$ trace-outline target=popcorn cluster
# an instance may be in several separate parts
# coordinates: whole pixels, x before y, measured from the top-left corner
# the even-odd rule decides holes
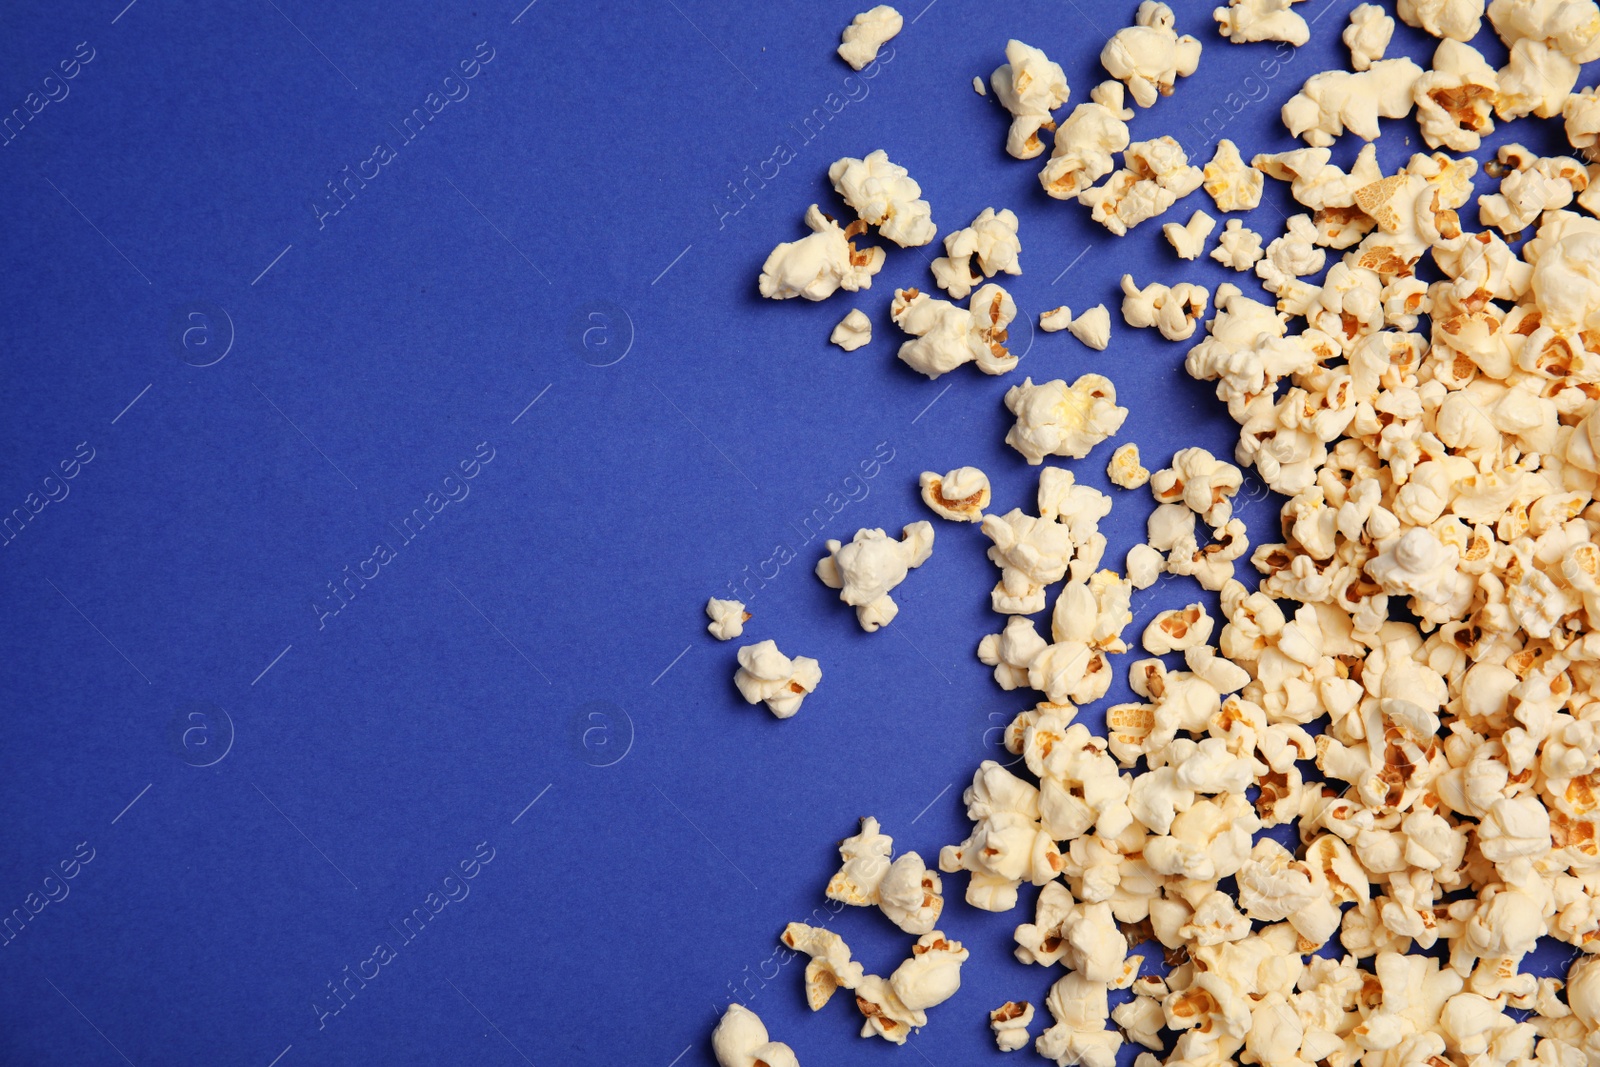
[[[901,1043],[958,989],[968,950],[940,932],[945,876],[963,876],[967,905],[1010,912],[1032,885],[1031,917],[1012,932],[1018,961],[1063,970],[1044,1002],[1052,1024],[1033,1036],[1034,1005],[1013,999],[986,1013],[998,1049],[1034,1048],[1060,1066],[1113,1067],[1125,1041],[1143,1047],[1134,1067],[1588,1067],[1600,1059],[1600,391],[1600,89],[1577,89],[1581,65],[1600,58],[1600,6],[1593,0],[1413,0],[1356,6],[1342,34],[1353,70],[1314,73],[1282,108],[1281,121],[1306,146],[1249,159],[1224,139],[1202,171],[1171,136],[1131,141],[1124,92],[1145,109],[1197,69],[1201,48],[1165,4],[1146,0],[1100,54],[1108,80],[1056,125],[1070,94],[1062,67],[1015,39],[990,83],[1012,119],[1006,148],[1020,160],[1048,155],[1039,182],[1119,236],[1203,187],[1221,213],[1254,209],[1270,177],[1302,207],[1270,241],[1229,218],[1209,256],[1262,286],[1121,280],[1125,322],[1189,344],[1184,371],[1214,388],[1240,433],[1230,458],[1189,447],[1145,465],[1132,442],[1111,452],[1106,474],[1123,491],[1147,487],[1156,506],[1120,572],[1103,565],[1112,499],[1058,466],[1041,467],[1034,510],[992,511],[990,480],[974,467],[921,475],[922,500],[941,518],[978,524],[998,573],[990,604],[1006,621],[975,648],[1001,689],[1038,694],[1004,731],[1011,767],[985,760],[962,795],[971,833],[940,851],[936,872],[864,818],[825,894],[879,912],[916,942],[888,979],[866,973],[837,933],[793,922],[781,941],[807,956],[805,995],[816,1011],[840,988],[853,992],[866,1035]],[[1017,307],[991,276],[1020,273],[1016,214],[992,208],[947,237],[934,279],[960,305],[899,288],[891,316],[909,336],[899,358],[931,378],[970,361],[992,374],[1017,366],[1004,341]],[[833,164],[829,176],[861,221],[842,228],[812,207],[809,238],[777,247],[761,276],[763,295],[817,298],[868,287],[883,258],[849,243],[870,225],[900,245],[927,244],[936,232],[919,187],[881,152]],[[1127,419],[1111,380],[1091,374],[1009,387],[1010,444],[1030,464],[1087,457]],[[875,529],[829,545],[817,572],[872,631],[895,617],[890,591],[931,551],[932,525],[920,521],[896,540]],[[770,641],[739,650],[741,693],[789,715],[820,676],[813,660],[785,658]],[[1284,0],[1231,0],[1213,13],[1224,40],[1305,43],[1312,27]],[[1331,161],[1339,137],[1375,140],[1382,121],[1414,116],[1427,149],[1385,174],[1369,142],[1345,169]],[[1544,156],[1511,141],[1482,166],[1470,157],[1497,125],[1529,115],[1560,121],[1574,154]],[[1186,577],[1212,595],[1144,620],[1129,664],[1133,595],[1165,576]],[[1283,498],[1277,540],[1253,546],[1234,510],[1248,473]],[[1103,305],[1075,319],[1067,306],[1042,312],[1039,325],[1105,348],[1111,323]],[[1217,225],[1198,210],[1161,228],[1178,259],[1198,260]],[[1397,19],[1438,39],[1428,68],[1387,53]],[[1124,667],[1135,700],[1104,708],[1104,737],[1076,720]],[[1564,981],[1523,969],[1546,937],[1578,950]],[[716,1048],[768,1048],[765,1030],[729,1010]],[[739,636],[744,606],[714,599],[707,608],[717,638]],[[1486,19],[1507,50],[1499,69],[1471,43]],[[787,1045],[749,1060],[786,1064]],[[1261,576],[1253,590],[1237,571],[1244,560]],[[1035,622],[1056,590],[1047,633]],[[1476,231],[1461,217],[1476,192]]]

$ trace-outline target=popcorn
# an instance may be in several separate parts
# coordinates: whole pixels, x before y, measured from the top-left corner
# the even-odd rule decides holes
[[[1056,129],[1050,113],[1067,102],[1070,92],[1064,71],[1040,50],[1012,38],[1006,45],[1006,63],[995,70],[991,77],[991,84],[999,101],[1013,116],[1006,146],[1008,153],[1017,159],[1030,159],[1042,154],[1044,147],[1038,135],[1040,129]]]
[[[1063,380],[1051,380],[1036,385],[1027,377],[1022,384],[1010,388],[1005,395],[1005,404],[1017,419],[1005,441],[1022,454],[1030,464],[1039,465],[1048,454],[1083,459],[1094,446],[1115,433],[1127,417],[1127,408],[1117,407],[1115,387],[1101,375],[1085,374],[1069,385]]]
[[[1221,35],[1233,43],[1245,43],[1269,40],[1283,41],[1297,46],[1304,45],[1310,38],[1310,30],[1304,19],[1291,10],[1291,4],[1298,0],[1229,0],[1228,6],[1216,8],[1213,13],[1220,26]]]
[[[942,885],[938,874],[928,869],[917,852],[906,852],[893,861],[879,887],[879,906],[881,911],[904,932],[920,936],[933,930],[943,909]]]
[[[964,298],[971,292],[973,283],[1001,272],[1012,275],[1021,275],[1019,262],[1020,244],[1017,235],[1018,219],[1011,210],[1003,210],[996,214],[992,208],[986,208],[969,227],[947,235],[944,240],[946,255],[932,261],[931,268],[937,284],[957,300]]]
[[[1580,150],[1586,159],[1594,161],[1600,156],[1600,96],[1594,88],[1587,88],[1567,97],[1561,106],[1567,140],[1574,148]]]
[[[904,168],[890,162],[883,150],[876,150],[863,159],[847,157],[839,159],[830,166],[828,174],[834,189],[865,223],[878,227],[881,235],[903,247],[926,245],[936,236],[936,228],[931,220],[931,206],[921,198],[921,189]]]
[[[1057,199],[1073,199],[1114,169],[1113,155],[1127,148],[1131,140],[1126,120],[1132,112],[1125,113],[1122,104],[1122,84],[1110,81],[1108,90],[1097,89],[1088,103],[1078,105],[1056,131],[1051,155],[1040,175],[1040,181],[1047,194]]]
[[[1500,94],[1496,100],[1496,113],[1502,118],[1518,117],[1531,113],[1545,119],[1560,113],[1565,99],[1575,85],[1581,65],[1600,58],[1600,22],[1592,3],[1563,4],[1554,0],[1493,0],[1488,9],[1489,18],[1500,38],[1510,50],[1509,65],[1500,72]]]
[[[972,83],[974,90],[979,96],[987,96],[987,87],[981,76],[974,76]]]
[[[841,288],[853,292],[868,288],[884,262],[884,251],[877,247],[858,252],[850,238],[860,231],[842,229],[814,204],[806,211],[805,224],[813,233],[798,241],[780,243],[764,262],[759,282],[759,291],[763,297],[780,300],[800,296],[813,301],[825,299]]]
[[[926,1024],[926,1012],[905,1006],[888,981],[876,975],[866,975],[855,989],[857,1005],[865,1020],[861,1032],[862,1037],[880,1036],[893,1043],[904,1044],[911,1031]]]
[[[1146,544],[1137,544],[1129,551],[1126,562],[1126,570],[1129,578],[1135,588],[1142,590],[1154,584],[1161,574],[1165,562],[1161,552]]]
[[[1210,254],[1211,258],[1236,271],[1250,270],[1264,255],[1260,235],[1244,227],[1239,219],[1229,219],[1219,239],[1218,245]]]
[[[1349,24],[1343,33],[1342,40],[1350,50],[1353,70],[1359,72],[1368,70],[1374,62],[1382,59],[1394,33],[1395,22],[1380,6],[1372,3],[1362,3],[1351,11]],[[1469,34],[1466,39],[1470,40],[1475,34]]]
[[[1073,336],[1086,346],[1097,351],[1103,350],[1108,346],[1110,337],[1110,313],[1102,303],[1089,309],[1073,320],[1068,327]]]
[[[1006,350],[1007,328],[1016,315],[1015,304],[1002,287],[989,283],[974,293],[969,310],[912,289],[897,289],[890,316],[911,338],[899,348],[898,357],[909,366],[932,379],[967,362],[973,362],[986,374],[1001,374],[1015,368],[1018,359]]]
[[[853,351],[871,342],[871,320],[859,309],[852,309],[834,328],[830,335],[829,341],[846,351]]]
[[[942,518],[960,522],[980,522],[983,517],[983,511],[991,502],[991,487],[988,477],[978,468],[968,466],[954,469],[941,476],[927,470],[921,474],[920,481],[922,499],[927,506]]]
[[[1480,147],[1482,135],[1493,132],[1494,124],[1490,114],[1499,86],[1497,73],[1471,45],[1447,38],[1436,48],[1432,68],[1415,81],[1413,92],[1418,121],[1424,140],[1430,148],[1445,147],[1457,152],[1474,151]]]
[[[848,546],[833,538],[824,543],[828,553],[817,565],[816,574],[827,587],[841,590],[839,599],[855,608],[859,623],[866,632],[873,632],[892,621],[898,613],[898,608],[889,593],[905,579],[909,570],[919,567],[931,556],[935,532],[929,522],[917,521],[904,527],[900,541],[891,538],[881,529],[859,529]]]
[[[1268,245],[1265,258],[1256,264],[1255,270],[1268,290],[1281,295],[1291,287],[1294,279],[1314,274],[1324,268],[1325,252],[1317,244],[1317,233],[1309,215],[1299,214],[1289,218],[1287,232]]]
[[[897,10],[887,5],[879,5],[869,10],[856,15],[849,26],[843,31],[842,40],[836,52],[854,69],[859,71],[874,62],[882,45],[897,35],[903,27],[903,18]]]
[[[841,841],[839,848],[843,866],[828,882],[825,894],[828,898],[856,906],[870,906],[879,903],[881,885],[889,869],[889,858],[892,853],[893,839],[880,831],[878,820],[872,817],[862,817],[859,834]]]
[[[1039,791],[1011,775],[992,761],[984,761],[964,795],[968,817],[975,822],[972,833],[960,844],[942,848],[938,866],[947,873],[965,870],[971,873],[966,894],[967,903],[982,910],[1003,911],[1015,906],[1018,888],[1024,879],[1041,886],[1052,882],[1061,871],[1062,860],[1054,841],[1039,823]]]
[[[1061,1067],[1115,1067],[1117,1049],[1122,1045],[1121,1035],[1104,1027],[1109,1014],[1106,985],[1069,972],[1054,984],[1045,1003],[1056,1023],[1042,1033],[1035,1043],[1035,1049],[1041,1056],[1054,1061]]]
[[[1064,305],[1041,313],[1039,320],[1040,329],[1045,332],[1057,332],[1066,329],[1070,326],[1072,320],[1071,309]]]
[[[1131,442],[1118,447],[1112,454],[1107,470],[1108,479],[1114,484],[1124,489],[1135,489],[1147,483],[1151,473],[1141,465],[1138,445]]]
[[[1192,260],[1198,257],[1203,248],[1205,240],[1215,228],[1216,220],[1202,211],[1197,210],[1192,214],[1188,223],[1181,226],[1175,223],[1168,223],[1163,226],[1163,234],[1181,259]],[[1260,174],[1254,175],[1259,180]]]
[[[997,1048],[1004,1052],[1016,1051],[1026,1046],[1029,1039],[1028,1029],[1033,1020],[1034,1010],[1032,1003],[1009,1001],[989,1013],[990,1026],[994,1033]]]
[[[790,658],[781,653],[771,639],[740,648],[737,655],[739,667],[733,680],[742,697],[750,704],[763,703],[776,718],[785,719],[794,715],[799,709],[805,697],[815,689],[821,678],[820,666],[816,660],[805,656]]]
[[[1396,13],[1408,25],[1422,29],[1433,36],[1464,42],[1469,41],[1478,34],[1484,9],[1484,0],[1397,0]]]
[[[1175,17],[1170,7],[1154,0],[1144,0],[1138,8],[1134,26],[1119,30],[1104,46],[1100,55],[1101,63],[1112,77],[1124,83],[1139,107],[1151,107],[1159,95],[1170,95],[1177,77],[1188,77],[1197,67],[1203,45],[1190,35],[1178,36],[1175,29]]]
[[[720,1067],[755,1067],[759,1064],[765,1067],[798,1067],[798,1062],[791,1048],[782,1042],[770,1042],[765,1026],[757,1015],[741,1004],[731,1003],[712,1033],[713,1052]]]
[[[1503,176],[1498,194],[1479,196],[1480,221],[1510,235],[1516,234],[1539,219],[1544,212],[1566,208],[1577,192],[1587,188],[1588,177],[1584,166],[1570,157],[1537,157],[1519,145],[1502,145],[1497,154],[1498,163],[1510,169]]]
[[[1141,641],[1144,648],[1152,655],[1163,655],[1173,652],[1181,652],[1205,643],[1209,640],[1215,621],[1207,614],[1203,605],[1196,603],[1181,609],[1173,609],[1158,613],[1145,629]]]
[[[1120,237],[1141,222],[1160,215],[1175,202],[1201,186],[1205,176],[1200,168],[1189,165],[1185,151],[1174,138],[1165,137],[1129,144],[1124,155],[1124,166],[1099,186],[1083,189],[1077,196],[1080,203],[1091,208],[1091,217]],[[1145,0],[1148,7],[1153,0]]]
[[[712,620],[707,629],[718,641],[725,641],[742,636],[743,624],[753,616],[745,609],[744,604],[736,600],[726,600],[710,598],[706,607],[706,614]]]
[[[1124,295],[1122,310],[1125,321],[1137,328],[1156,327],[1167,340],[1184,340],[1193,335],[1196,322],[1203,316],[1210,296],[1203,287],[1188,282],[1169,287],[1160,283],[1151,283],[1139,290],[1130,275],[1124,273],[1121,284]]]
[[[912,949],[912,956],[900,965],[890,976],[889,983],[902,1004],[913,1011],[924,1010],[947,1001],[960,987],[960,965],[967,960],[969,953],[959,942],[946,940],[940,931],[934,930],[920,937]]]
[[[837,989],[855,990],[866,978],[862,965],[852,960],[852,953],[847,944],[834,932],[802,923],[790,922],[779,939],[786,946],[811,958],[804,972],[805,991],[808,1005],[813,1012],[822,1009]]]
[[[1423,70],[1407,58],[1377,60],[1365,71],[1354,73],[1331,71],[1313,75],[1282,109],[1282,119],[1292,136],[1303,138],[1308,145],[1319,147],[1333,144],[1336,138],[1347,130],[1368,141],[1378,138],[1378,118],[1400,118],[1410,113],[1413,103],[1413,88]]]
[[[1158,503],[1168,504],[1181,502],[1212,527],[1221,527],[1232,517],[1231,499],[1242,485],[1242,472],[1232,464],[1218,460],[1203,448],[1182,449],[1174,455],[1172,467],[1158,471],[1151,478],[1152,492]]]
[[[1213,158],[1203,169],[1203,187],[1214,201],[1219,211],[1227,212],[1253,209],[1259,205],[1265,177],[1258,171],[1246,166],[1234,142],[1227,138],[1219,139]],[[1230,220],[1230,227],[1237,228],[1237,221]]]

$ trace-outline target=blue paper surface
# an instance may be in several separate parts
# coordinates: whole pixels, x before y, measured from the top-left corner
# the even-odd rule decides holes
[[[1097,52],[1137,5],[939,0],[913,11],[868,78],[833,55],[858,4],[577,3],[453,4],[75,0],[12,7],[0,38],[0,109],[22,108],[0,152],[8,313],[1,319],[0,513],[19,514],[0,548],[7,756],[1,782],[0,915],[25,910],[0,947],[0,1062],[7,1064],[711,1064],[708,1031],[731,998],[747,1003],[809,1064],[995,1061],[985,1012],[1008,999],[1041,999],[1056,974],[1014,961],[1010,930],[1032,912],[976,913],[951,875],[942,929],[972,950],[961,990],[902,1051],[855,1037],[860,1019],[843,997],[815,1017],[804,1007],[799,966],[774,952],[783,924],[817,914],[885,975],[910,942],[874,912],[824,908],[837,843],[865,813],[927,859],[968,833],[959,794],[1027,695],[1000,693],[973,648],[1004,621],[987,609],[994,573],[977,528],[938,523],[934,556],[896,591],[901,616],[873,635],[811,574],[825,538],[924,519],[916,475],[973,463],[993,477],[996,510],[1031,506],[1038,473],[1005,444],[1004,390],[1016,381],[1108,373],[1150,467],[1194,443],[1229,456],[1236,429],[1174,345],[1117,317],[1118,279],[1255,283],[1204,260],[1180,264],[1153,221],[1116,240],[1003,152],[1007,116],[972,88],[1018,36],[1063,64],[1077,104],[1103,76]],[[965,367],[933,383],[898,363],[887,309],[896,285],[930,286],[929,250],[893,249],[872,290],[819,303],[761,301],[754,279],[773,244],[798,237],[807,204],[839,213],[826,165],[879,148],[912,172],[946,234],[991,205],[1019,213],[1025,275],[1015,279],[1017,373],[992,379]],[[1292,148],[1277,110],[1311,72],[1348,65],[1339,37],[1351,0],[1309,0],[1313,44],[1233,46],[1218,38],[1208,3],[1177,3],[1179,27],[1206,42],[1199,71],[1131,124],[1136,140],[1171,133],[1203,164],[1219,131],[1251,153]],[[743,704],[731,684],[736,649],[705,634],[704,601],[743,587],[748,636],[822,661],[823,683],[792,721]],[[1150,496],[1106,487],[1108,445],[1067,468],[1113,495],[1108,566],[1141,538]],[[1051,306],[1113,308],[1113,346],[1101,354],[1030,325]],[[826,340],[850,306],[874,319],[875,342],[847,355]],[[1252,478],[1241,510],[1257,540],[1275,529],[1277,502]],[[1423,147],[1410,121],[1386,123],[1378,152],[1387,169]],[[1249,224],[1271,239],[1295,207],[1271,181]],[[1490,137],[1553,150],[1560,125],[1528,118]],[[1143,615],[1197,598],[1193,582],[1168,580],[1136,601]],[[1390,51],[1428,63],[1432,42],[1402,26]],[[1213,206],[1197,192],[1161,221]],[[1498,64],[1505,52],[1486,27],[1479,45]]]

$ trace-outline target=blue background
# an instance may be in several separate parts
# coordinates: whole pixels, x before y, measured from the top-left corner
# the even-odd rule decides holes
[[[1117,279],[1254,283],[1211,262],[1179,263],[1152,222],[1118,241],[1002,152],[1008,116],[969,84],[994,70],[1011,35],[1043,48],[1066,68],[1076,105],[1102,77],[1097,51],[1137,5],[940,0],[915,10],[870,79],[855,78],[832,52],[857,4],[680,0],[458,4],[102,0],[11,5],[0,19],[0,110],[18,106],[84,40],[95,57],[0,153],[7,313],[1,319],[0,513],[19,507],[85,441],[94,456],[0,553],[6,763],[1,779],[0,912],[10,913],[85,841],[94,857],[0,954],[0,1062],[97,1064],[712,1063],[707,1033],[730,998],[749,1003],[807,1064],[994,1060],[985,1012],[1012,997],[1041,1001],[1056,973],[1012,960],[1010,930],[1032,910],[989,916],[963,904],[964,876],[947,876],[944,930],[973,950],[960,992],[903,1051],[855,1037],[860,1019],[844,997],[810,1017],[797,964],[774,958],[777,932],[821,906],[837,843],[865,813],[927,859],[967,834],[959,793],[1028,694],[1000,692],[972,653],[1004,621],[987,610],[994,571],[977,528],[938,522],[934,557],[896,592],[900,618],[871,636],[810,572],[822,550],[796,530],[813,508],[854,494],[823,535],[921,520],[917,473],[975,463],[993,477],[996,511],[1031,506],[1038,473],[1006,446],[1002,394],[1014,381],[1109,373],[1151,469],[1190,443],[1230,455],[1235,430],[1207,387],[1182,374],[1183,346],[1125,326],[1117,313]],[[1015,375],[990,379],[967,367],[931,383],[899,364],[887,308],[896,285],[930,286],[929,250],[892,249],[873,290],[816,304],[760,301],[754,279],[773,244],[799,236],[807,204],[838,212],[826,164],[882,147],[920,181],[943,236],[990,205],[1022,216]],[[1199,72],[1131,123],[1136,140],[1171,133],[1208,161],[1200,116],[1233,96],[1225,131],[1246,153],[1290,148],[1277,109],[1312,72],[1349,63],[1338,37],[1353,1],[1310,0],[1311,46],[1231,45],[1218,38],[1208,3],[1177,4],[1180,27],[1206,43]],[[731,684],[736,649],[705,634],[704,600],[757,569],[783,543],[798,556],[750,596],[748,636],[822,661],[822,686],[788,722],[741,703]],[[335,1015],[328,991],[476,851],[494,858]],[[871,969],[887,975],[910,942],[872,910],[831,918]],[[1048,307],[1111,307],[1114,344],[1103,354],[1029,325]],[[476,52],[493,57],[409,143],[396,128]],[[1108,566],[1141,538],[1149,494],[1112,490]],[[395,156],[333,216],[326,186],[383,140]],[[335,615],[329,590],[384,541],[395,556]],[[877,339],[850,355],[825,342],[850,306],[872,315]],[[1137,620],[1198,597],[1191,580],[1169,580],[1136,599]],[[1248,222],[1270,241],[1294,207],[1273,182]],[[1257,541],[1272,533],[1276,504],[1251,477],[1241,508]],[[1410,122],[1387,122],[1379,151],[1388,168],[1422,147]],[[408,544],[394,527],[445,489],[459,495]],[[1433,43],[1402,26],[1390,51],[1427,62]],[[732,194],[784,140],[795,160]],[[1527,119],[1514,138],[1549,148],[1560,126]],[[1102,488],[1110,444],[1070,468]],[[791,127],[820,107],[828,119],[808,143]],[[470,481],[445,479],[475,455],[493,454]],[[1214,206],[1198,191],[1162,221]]]

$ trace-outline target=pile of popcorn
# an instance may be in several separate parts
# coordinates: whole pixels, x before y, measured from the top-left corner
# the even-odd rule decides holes
[[[939,853],[936,872],[863,817],[825,891],[830,900],[876,909],[916,942],[888,978],[868,974],[836,932],[792,922],[781,941],[809,958],[803,985],[813,1011],[848,990],[870,1035],[901,1043],[957,990],[968,950],[940,930],[945,875],[962,875],[967,904],[994,913],[1017,908],[1023,882],[1040,889],[1014,936],[1018,960],[1064,971],[1043,1004],[1053,1024],[1034,1033],[1035,1005],[1009,1000],[988,1014],[1000,1050],[1034,1049],[1057,1064],[1111,1067],[1126,1041],[1144,1047],[1135,1067],[1534,1067],[1600,1064],[1600,212],[1600,91],[1577,87],[1581,65],[1600,57],[1600,6],[1581,0],[1398,0],[1393,15],[1439,39],[1430,70],[1385,54],[1396,24],[1379,4],[1360,4],[1342,34],[1354,70],[1317,73],[1281,108],[1284,125],[1306,147],[1249,159],[1228,139],[1202,168],[1169,136],[1132,142],[1127,122],[1197,70],[1202,47],[1163,3],[1147,0],[1100,53],[1107,79],[1057,125],[1070,94],[1065,72],[1039,49],[1013,39],[989,84],[1011,117],[1005,149],[1018,160],[1045,157],[1040,184],[1119,236],[1203,187],[1221,214],[1255,208],[1270,177],[1305,208],[1271,241],[1228,219],[1210,257],[1261,282],[1261,291],[1122,278],[1124,321],[1191,344],[1183,366],[1215,389],[1240,431],[1232,461],[1186,447],[1152,473],[1131,443],[1109,454],[1110,482],[1154,495],[1146,536],[1117,570],[1103,565],[1112,499],[1057,466],[1041,467],[1035,510],[990,514],[990,480],[974,467],[921,475],[922,498],[939,519],[978,523],[998,572],[991,607],[1006,620],[975,649],[1002,689],[1038,693],[1004,733],[1019,772],[986,760],[963,795],[972,832]],[[970,362],[989,375],[1013,371],[1006,330],[1019,311],[994,276],[1021,273],[1017,215],[991,208],[947,238],[931,273],[948,300],[908,286],[893,295],[901,361],[932,379]],[[763,296],[818,299],[869,288],[886,257],[853,241],[873,231],[904,248],[933,241],[932,209],[907,171],[879,151],[833,163],[828,176],[857,219],[842,227],[813,204],[803,239],[776,247],[760,275]],[[1030,464],[1089,457],[1127,418],[1111,380],[1092,374],[1010,387],[1008,443]],[[816,571],[871,633],[896,617],[891,591],[932,553],[933,526],[925,521],[830,543]],[[765,641],[739,650],[738,690],[785,718],[818,683],[820,668]],[[1463,220],[1480,164],[1469,156],[1500,123],[1530,115],[1562,121],[1573,155],[1543,157],[1511,142],[1480,168],[1496,186],[1476,199],[1478,231]],[[1306,43],[1311,29],[1286,0],[1232,0],[1214,13],[1225,41]],[[795,1063],[746,1008],[731,1006],[713,1042],[723,1067]],[[1347,133],[1372,142],[1383,120],[1414,115],[1428,149],[1386,175],[1370,143],[1345,171],[1328,148]],[[1131,596],[1165,574],[1191,577],[1216,600],[1156,614],[1131,642]],[[1248,469],[1282,498],[1281,541],[1253,545],[1232,507]],[[902,24],[891,7],[858,15],[839,52],[859,69]],[[1104,349],[1110,314],[1046,309],[1040,324]],[[1178,258],[1195,260],[1218,227],[1209,213],[1161,227]],[[1104,708],[1105,737],[1074,721],[1125,665],[1136,701]],[[1542,937],[1576,949],[1564,981],[1522,969]],[[717,638],[740,636],[744,606],[715,599],[707,609]],[[1510,52],[1499,70],[1471,45],[1485,18]],[[844,349],[870,343],[870,322],[854,309],[834,334]],[[1237,574],[1246,562],[1262,576],[1254,591]],[[1034,622],[1055,592],[1047,635]]]

